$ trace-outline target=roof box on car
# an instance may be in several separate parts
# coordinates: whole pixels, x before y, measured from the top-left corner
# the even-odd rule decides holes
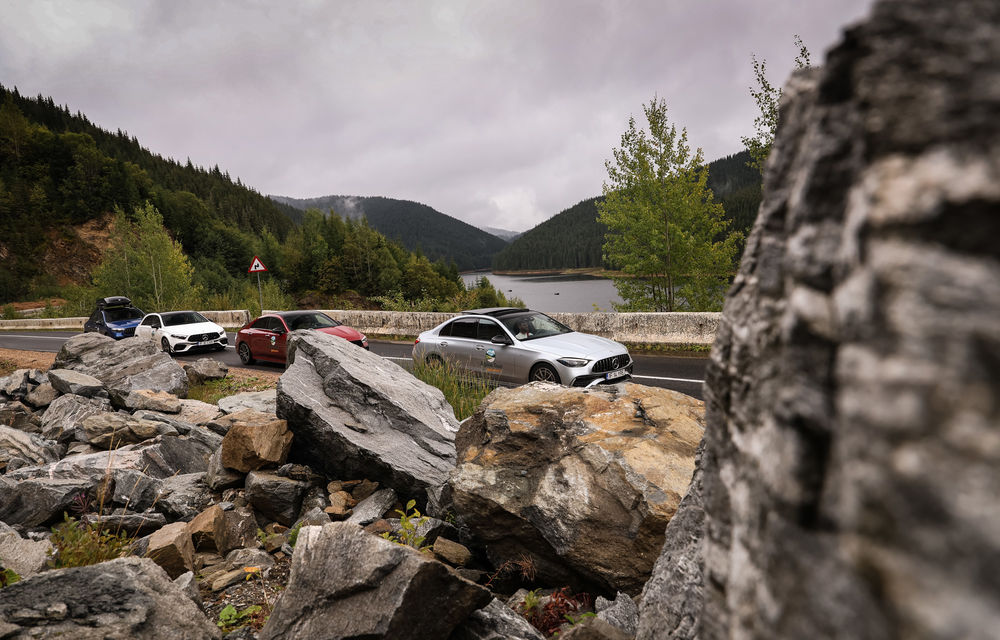
[[[110,296],[112,297],[97,298],[97,309],[103,309],[113,307],[127,307],[132,305],[131,300],[124,296]]]

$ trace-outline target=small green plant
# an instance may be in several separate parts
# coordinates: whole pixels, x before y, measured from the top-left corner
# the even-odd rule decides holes
[[[231,604],[225,607],[220,611],[217,624],[224,634],[248,625],[252,625],[255,619],[264,609],[259,605],[254,605],[238,610]]]
[[[21,577],[11,569],[0,567],[0,589],[20,581]]]
[[[98,523],[84,524],[64,513],[64,522],[54,527],[50,538],[53,548],[49,553],[50,557],[49,563],[52,568],[62,568],[86,566],[125,556],[130,554],[131,539],[125,533],[113,533],[104,531]]]
[[[290,546],[294,548],[296,544],[298,536],[303,525],[303,522],[299,522],[293,527],[289,530],[288,535],[288,542]]]
[[[534,614],[538,607],[541,599],[539,594],[540,590],[537,588],[526,593],[521,604],[521,609],[522,613],[525,617],[529,617]]]
[[[22,317],[16,310],[13,304],[6,304],[0,308],[0,314],[3,320],[7,320],[18,319]]]
[[[518,611],[537,629],[548,638],[559,632],[561,625],[568,621],[572,624],[576,624],[586,617],[585,611],[590,605],[590,596],[584,593],[574,595],[570,593],[568,587],[563,587],[553,592],[544,604],[539,603],[541,599],[536,592],[528,592],[534,596],[530,608],[528,595],[518,607]]]
[[[406,504],[406,511],[396,510],[400,517],[400,532],[395,534],[388,532],[382,534],[383,538],[405,546],[409,546],[420,551],[429,551],[429,546],[424,546],[425,537],[418,534],[419,528],[428,521],[428,517],[422,515],[415,507],[416,501],[412,499]]]

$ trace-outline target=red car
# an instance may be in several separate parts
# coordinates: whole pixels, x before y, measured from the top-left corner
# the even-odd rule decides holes
[[[287,311],[260,316],[243,327],[236,333],[236,349],[243,364],[250,364],[258,360],[286,363],[287,351],[287,335],[290,331],[302,329],[312,329],[340,337],[366,349],[370,349],[366,336],[355,329],[340,323],[321,312],[315,311]]]

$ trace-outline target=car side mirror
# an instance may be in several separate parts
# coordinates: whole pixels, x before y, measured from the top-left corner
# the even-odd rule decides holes
[[[286,333],[285,329],[279,328],[278,329],[274,329],[273,332],[278,335],[282,335]]]
[[[513,341],[507,336],[503,334],[499,334],[494,336],[491,340],[491,344],[504,345],[512,345]]]

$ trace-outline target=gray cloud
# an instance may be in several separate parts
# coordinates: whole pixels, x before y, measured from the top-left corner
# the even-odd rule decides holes
[[[845,25],[863,16],[872,0],[620,0],[537,0],[345,2],[76,1],[6,0],[0,25],[0,82],[26,93],[50,96],[108,129],[125,129],[156,153],[208,167],[216,165],[262,192],[301,197],[332,194],[381,195],[419,201],[473,224],[523,230],[600,191],[608,159],[628,121],[655,94],[667,99],[672,121],[688,129],[690,141],[710,160],[741,150],[739,136],[751,134],[755,108],[746,90],[753,81],[750,54],[767,59],[771,81],[781,84],[793,65],[793,34],[801,34],[817,63]]]

